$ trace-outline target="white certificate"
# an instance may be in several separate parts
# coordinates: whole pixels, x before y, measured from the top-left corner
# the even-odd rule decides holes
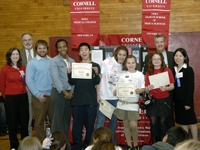
[[[117,97],[122,97],[120,98],[125,97],[136,97],[135,88],[135,87],[134,83],[117,83]]]
[[[154,87],[154,89],[159,88],[161,86],[165,86],[170,84],[170,82],[168,72],[164,72],[162,73],[161,73],[149,76],[150,85],[153,85]]]
[[[102,99],[101,102],[99,109],[99,111],[101,111],[104,115],[110,119],[111,119],[113,113],[116,108],[108,102],[107,101]]]
[[[72,78],[87,79],[91,79],[92,77],[92,64],[86,63],[72,63]]]

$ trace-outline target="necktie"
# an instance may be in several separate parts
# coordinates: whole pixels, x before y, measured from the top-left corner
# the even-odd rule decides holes
[[[28,51],[28,63],[32,58],[30,51]]]

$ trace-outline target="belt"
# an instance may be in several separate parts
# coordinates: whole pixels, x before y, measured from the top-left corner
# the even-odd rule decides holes
[[[138,104],[138,102],[129,102],[121,100],[118,101],[122,103],[122,105],[129,104]]]

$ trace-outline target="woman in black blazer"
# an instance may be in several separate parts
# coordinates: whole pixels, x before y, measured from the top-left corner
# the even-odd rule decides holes
[[[174,99],[175,107],[175,117],[176,123],[181,124],[181,125],[188,133],[188,125],[190,125],[191,132],[193,137],[193,139],[197,139],[197,121],[194,109],[194,101],[193,97],[194,93],[194,73],[193,68],[189,66],[189,59],[186,50],[182,48],[178,48],[174,53],[174,60],[175,64],[173,72],[175,77]]]

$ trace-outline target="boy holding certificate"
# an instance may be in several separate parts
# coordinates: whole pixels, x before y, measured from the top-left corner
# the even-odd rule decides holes
[[[135,70],[136,68],[136,57],[131,55],[130,55],[126,58],[123,69],[127,71],[121,74],[118,82],[121,83],[125,83],[127,84],[125,90],[121,90],[117,88],[114,92],[114,95],[118,95],[119,96],[119,100],[117,104],[117,108],[114,113],[118,119],[123,120],[124,130],[125,135],[127,143],[127,150],[139,150],[138,143],[138,133],[137,122],[140,118],[138,110],[139,110],[138,104],[139,94],[144,92],[145,85],[144,82],[144,75],[139,71]],[[131,136],[134,142],[134,146],[132,146],[131,140]],[[122,94],[128,95],[126,97],[122,97],[119,95],[124,95]],[[130,94],[126,94],[127,91],[130,91]],[[129,90],[127,89],[129,86]],[[134,86],[131,85],[135,84],[134,85]]]
[[[87,43],[81,43],[78,48],[79,52],[80,57],[81,56],[82,60],[80,63],[72,64],[72,69],[70,66],[68,69],[68,75],[69,81],[68,81],[71,85],[75,85],[74,94],[74,96],[71,102],[71,104],[73,108],[72,117],[73,115],[73,127],[72,132],[73,144],[74,144],[72,148],[74,150],[79,150],[84,149],[88,146],[89,146],[91,140],[91,136],[94,130],[94,123],[96,118],[97,108],[97,99],[96,86],[98,86],[100,79],[99,73],[100,71],[100,66],[96,63],[92,62],[90,58],[91,52],[90,45]],[[84,125],[86,129],[86,133],[85,138],[83,144],[82,141],[82,131]],[[86,74],[86,76],[91,76],[91,79],[87,78],[84,75],[84,71]],[[89,68],[89,64],[91,64],[91,67]],[[75,74],[71,74],[71,72],[73,73]]]

